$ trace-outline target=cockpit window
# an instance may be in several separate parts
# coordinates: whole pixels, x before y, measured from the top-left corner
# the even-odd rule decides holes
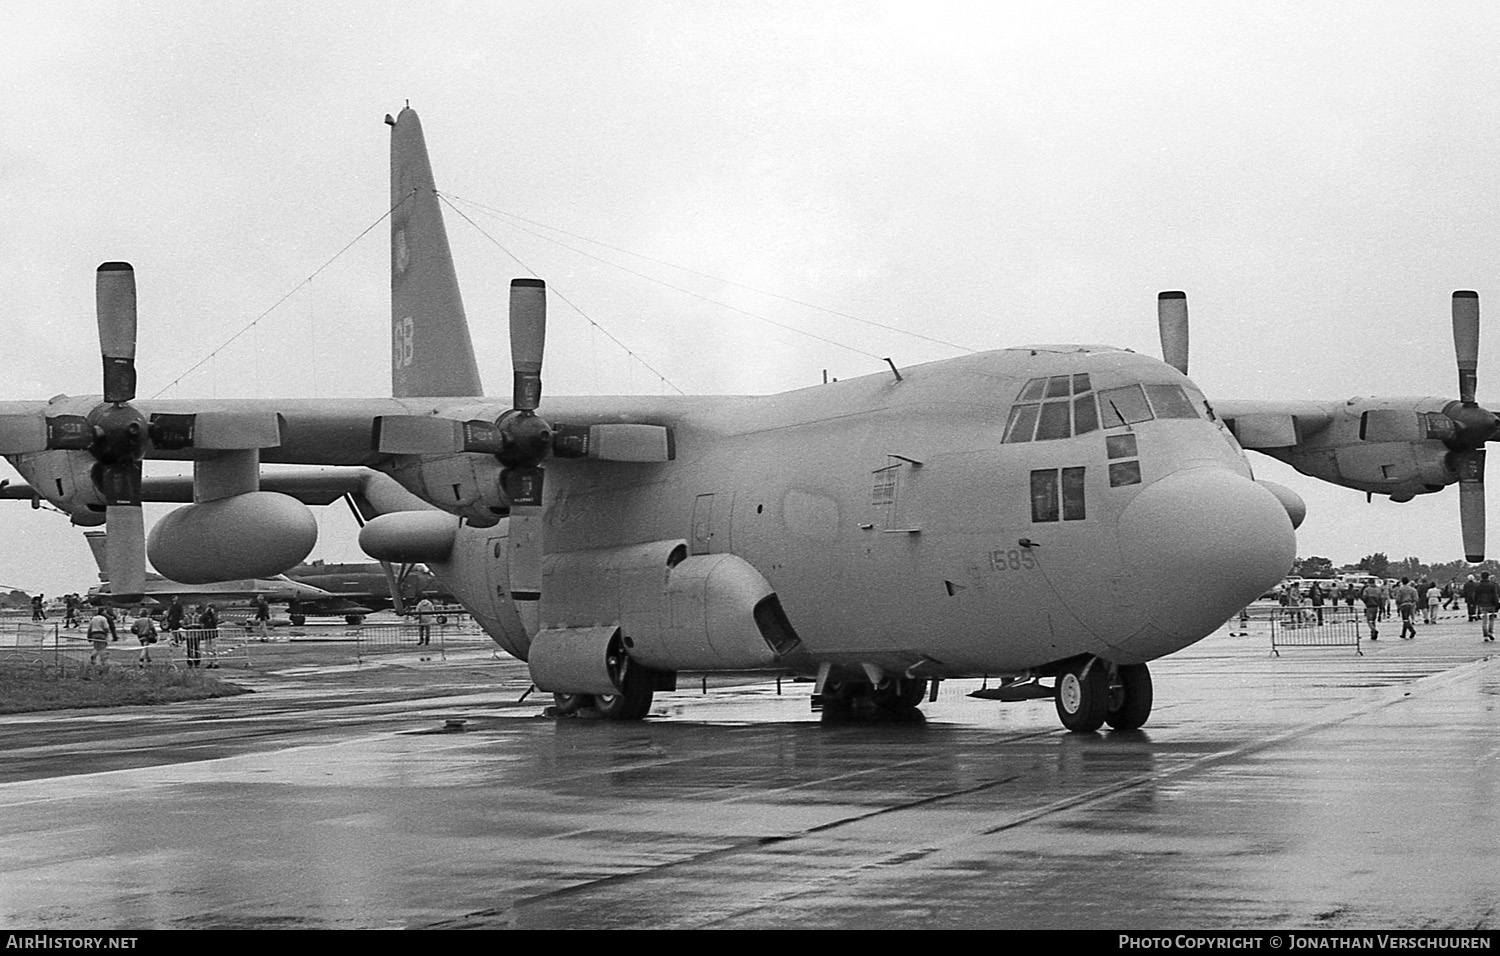
[[[1013,408],[1003,441],[1007,443],[1020,442],[1029,442],[1032,438],[1036,423],[1040,406],[1033,404],[1019,405]]]
[[[1153,415],[1140,385],[1131,385],[1102,391],[1098,394],[1102,427],[1107,428],[1144,421],[1151,420]]]
[[[1058,439],[1070,437],[1070,402],[1065,400],[1043,403],[1041,408],[1036,435],[1038,441]]]
[[[1169,384],[1156,384],[1144,386],[1157,418],[1200,418],[1199,414],[1180,386]]]
[[[1092,431],[1099,427],[1098,414],[1091,391],[1091,382],[1087,373],[1031,379],[1024,386],[1012,411],[1003,440],[1008,443],[1062,439]]]

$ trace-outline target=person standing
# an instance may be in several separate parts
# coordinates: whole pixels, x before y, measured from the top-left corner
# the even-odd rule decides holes
[[[1377,622],[1387,599],[1384,588],[1377,583],[1377,579],[1370,582],[1361,592],[1361,598],[1364,604],[1365,617],[1370,629],[1370,641],[1378,640]]]
[[[1400,583],[1395,590],[1393,597],[1401,623],[1400,639],[1414,639],[1416,635],[1415,618],[1416,605],[1418,598],[1417,589],[1411,586],[1409,578],[1403,576]]]
[[[269,603],[264,594],[256,596],[255,603],[255,620],[258,626],[260,642],[267,642],[269,638],[269,630],[270,610]]]
[[[1308,595],[1310,603],[1314,610],[1317,626],[1324,626],[1324,614],[1325,596],[1320,584],[1315,580],[1310,587]]]
[[[1434,623],[1430,618],[1429,584],[1424,577],[1418,580],[1414,586],[1416,593],[1416,612],[1421,619],[1422,623]]]
[[[137,616],[131,626],[131,630],[135,635],[140,648],[140,653],[138,659],[138,668],[144,668],[151,660],[149,650],[151,645],[157,643],[157,627],[146,609],[143,605],[138,611]]]
[[[1476,584],[1474,602],[1482,623],[1483,642],[1494,642],[1494,624],[1496,615],[1500,610],[1500,583],[1491,578],[1490,572],[1481,572],[1481,580]]]
[[[419,645],[429,645],[432,619],[436,609],[430,598],[423,597],[417,605],[416,609],[418,621]]]
[[[207,669],[218,669],[216,644],[218,621],[216,610],[212,603],[205,606],[200,616],[198,624],[203,638],[207,644],[209,663],[206,665]]]
[[[32,621],[45,621],[44,596],[39,593],[31,598],[32,616]]]
[[[1475,602],[1476,582],[1474,576],[1470,574],[1463,585],[1461,591],[1467,611],[1467,618],[1471,623],[1477,619]]]
[[[88,626],[87,635],[92,651],[89,658],[89,664],[97,664],[102,668],[107,667],[107,656],[109,640],[112,629],[112,625],[105,612],[105,608],[99,607],[90,621]]]

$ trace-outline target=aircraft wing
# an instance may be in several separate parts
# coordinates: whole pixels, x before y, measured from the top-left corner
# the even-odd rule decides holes
[[[360,493],[364,481],[373,473],[365,468],[349,467],[305,467],[266,468],[260,472],[260,489],[287,495],[309,505],[329,505],[345,494]],[[173,475],[169,476],[144,476],[141,481],[141,497],[143,501],[170,503],[190,503],[194,501],[192,475]],[[0,499],[32,500],[44,497],[28,483],[0,481]]]
[[[1216,415],[1226,423],[1242,447],[1256,450],[1294,446],[1324,429],[1334,421],[1344,403],[1335,401],[1291,400],[1218,400],[1211,403]]]

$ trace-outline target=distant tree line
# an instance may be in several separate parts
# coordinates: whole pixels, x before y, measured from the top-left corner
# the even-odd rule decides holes
[[[1385,553],[1377,552],[1363,557],[1354,565],[1336,567],[1330,559],[1320,556],[1300,557],[1294,562],[1291,575],[1306,578],[1330,578],[1342,573],[1365,573],[1384,578],[1410,577],[1414,580],[1425,578],[1441,582],[1454,578],[1461,579],[1468,575],[1487,571],[1500,576],[1500,562],[1490,559],[1475,565],[1462,560],[1445,562],[1427,563],[1414,556],[1408,556],[1399,561],[1392,561]]]

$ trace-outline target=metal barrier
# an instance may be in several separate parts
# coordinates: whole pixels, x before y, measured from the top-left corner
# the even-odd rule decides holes
[[[422,625],[414,615],[399,622],[363,624],[349,628],[356,638],[356,652],[360,661],[374,655],[417,650],[424,660],[429,656],[445,660],[449,644],[455,641],[470,643],[490,640],[466,614],[445,611],[433,614],[429,624]]]
[[[95,651],[83,629],[65,629],[59,623],[33,624],[0,623],[0,657],[35,663],[72,664],[85,663]],[[179,667],[202,666],[208,668],[231,666],[250,667],[249,647],[232,639],[222,630],[184,629],[180,643],[173,643],[171,632],[159,631],[158,643],[149,645],[152,666]],[[115,641],[108,642],[105,660],[121,665],[139,663],[141,647],[134,634],[122,628]]]
[[[1358,655],[1364,656],[1360,644],[1367,624],[1363,606],[1329,605],[1319,607],[1304,605],[1273,607],[1269,619],[1271,654],[1279,657],[1279,647],[1315,647],[1352,646]]]

